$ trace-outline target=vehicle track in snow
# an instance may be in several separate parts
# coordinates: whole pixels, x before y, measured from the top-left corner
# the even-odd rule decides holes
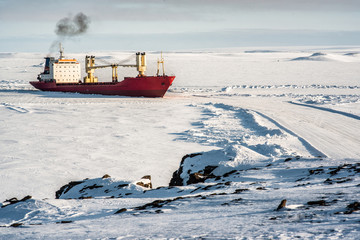
[[[334,158],[360,158],[360,121],[351,117],[331,111],[326,111],[319,109],[306,106],[292,104],[280,98],[266,98],[232,97],[232,99],[227,99],[221,98],[223,101],[236,106],[254,110],[266,115],[300,137],[320,151],[329,157]]]
[[[202,110],[203,114],[201,119],[193,124],[194,128],[180,134],[179,140],[193,141],[222,148],[226,148],[230,146],[240,146],[244,149],[248,149],[254,152],[250,158],[258,155],[269,158],[285,158],[298,155],[315,157],[316,156],[326,157],[327,156],[318,150],[305,140],[300,137],[274,120],[257,111],[247,109],[221,103],[205,103],[206,104],[191,105]]]
[[[328,108],[316,106],[307,104],[299,103],[291,101],[288,102],[295,105],[296,105],[308,107],[313,108],[320,110],[326,111],[342,115],[348,117],[358,120],[360,120],[360,116],[355,115],[350,113],[340,111]]]
[[[27,113],[30,111],[22,107],[17,106],[7,103],[0,103],[0,105],[1,105],[10,110],[20,113]]]

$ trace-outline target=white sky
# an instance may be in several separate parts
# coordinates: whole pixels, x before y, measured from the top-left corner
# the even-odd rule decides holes
[[[57,37],[54,31],[57,22],[61,19],[82,12],[91,18],[91,24],[88,32],[82,36],[66,40],[66,44],[71,48],[79,50],[124,50],[139,48],[153,50],[159,47],[167,49],[190,49],[203,47],[229,47],[259,45],[265,46],[282,44],[287,45],[304,45],[308,44],[321,45],[337,44],[344,45],[348,44],[355,45],[360,41],[360,0],[207,0],[63,0],[0,0],[0,51],[46,51],[51,44]]]

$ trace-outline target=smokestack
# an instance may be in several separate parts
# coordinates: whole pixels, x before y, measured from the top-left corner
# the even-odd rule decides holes
[[[44,72],[42,73],[46,74],[49,74],[50,72],[50,57],[46,57],[45,59],[46,59],[44,68]]]

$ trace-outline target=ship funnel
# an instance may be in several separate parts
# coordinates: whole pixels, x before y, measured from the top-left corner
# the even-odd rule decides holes
[[[51,58],[50,57],[46,57],[45,60],[44,72],[42,73],[47,74],[51,73],[50,72],[50,60]]]

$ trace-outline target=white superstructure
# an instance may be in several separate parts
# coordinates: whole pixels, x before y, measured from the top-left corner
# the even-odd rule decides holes
[[[78,83],[81,79],[81,74],[80,63],[75,59],[67,59],[63,57],[62,50],[60,50],[60,56],[58,60],[52,57],[46,57],[44,72],[38,75],[38,79],[41,81],[54,81],[57,83]]]

